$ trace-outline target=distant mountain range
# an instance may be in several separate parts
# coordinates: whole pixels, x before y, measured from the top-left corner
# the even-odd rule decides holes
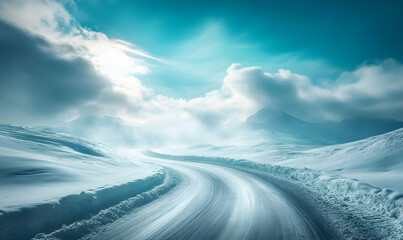
[[[254,129],[263,129],[271,133],[274,137],[279,143],[290,142],[309,144],[317,144],[322,145],[342,143],[354,141],[389,132],[403,127],[403,123],[392,119],[355,118],[336,122],[314,123],[302,120],[284,112],[266,108],[249,117],[245,123],[247,127]],[[139,139],[153,142],[158,141],[151,138],[137,126],[127,124],[123,119],[107,116],[89,116],[79,118],[63,124],[59,127],[36,127],[42,130],[51,130],[57,132],[62,132],[84,137],[113,146],[131,146],[135,145]]]
[[[286,134],[296,138],[328,144],[341,143],[359,140],[364,138],[389,132],[403,127],[403,122],[392,119],[357,118],[349,119],[338,122],[312,123],[304,121],[284,112],[266,108],[249,117],[246,122],[246,125],[255,129],[263,129],[273,133],[277,133]]]

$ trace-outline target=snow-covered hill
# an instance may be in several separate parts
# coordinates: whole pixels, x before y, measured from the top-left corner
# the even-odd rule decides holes
[[[362,181],[378,187],[389,188],[403,193],[403,128],[381,135],[350,143],[329,146],[321,148],[298,152],[280,160],[275,164],[297,167],[306,167],[317,170],[332,172]]]
[[[0,124],[0,239],[22,239],[33,238],[37,232],[46,232],[81,219],[86,218],[118,203],[142,193],[162,184],[166,175],[161,168],[130,160],[106,147],[77,137],[44,131],[37,131],[21,127]]]
[[[207,157],[226,157],[236,159],[245,159],[256,162],[273,164],[283,166],[314,169],[344,176],[352,179],[356,179],[380,188],[386,188],[403,193],[403,149],[403,128],[387,133],[353,142],[328,146],[291,144],[274,142],[269,142],[258,144],[232,145],[214,146],[210,145],[196,146],[189,148],[181,149],[177,148],[173,149],[160,149],[157,151],[173,154],[206,156]]]
[[[369,137],[389,132],[403,127],[403,122],[392,119],[372,118],[366,118],[364,117],[348,119],[338,122],[328,122],[316,123],[304,121],[284,112],[279,111],[267,108],[261,110],[247,119],[246,125],[254,129],[262,129],[266,130],[268,135],[275,133],[281,133],[302,140],[306,143],[324,144],[328,145],[331,144],[351,142],[363,139]]]

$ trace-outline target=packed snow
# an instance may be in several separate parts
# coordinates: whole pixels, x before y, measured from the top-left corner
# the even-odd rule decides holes
[[[350,143],[320,147],[309,145],[302,146],[294,145],[280,145],[281,149],[271,146],[265,149],[265,145],[244,146],[240,147],[230,146],[219,147],[215,146],[200,146],[184,149],[167,149],[159,150],[169,154],[163,154],[147,150],[146,154],[154,157],[218,164],[249,169],[266,173],[287,181],[303,186],[317,194],[331,204],[323,205],[323,200],[316,203],[326,216],[328,209],[337,206],[347,210],[344,214],[348,216],[350,212],[362,216],[362,221],[368,223],[385,239],[403,239],[403,233],[403,177],[403,128],[385,134]],[[348,226],[339,226],[347,231]],[[242,156],[243,158],[232,158],[235,156]],[[330,213],[329,218],[333,218]]]
[[[403,239],[403,196],[401,187],[403,167],[403,129],[358,141],[344,144],[327,146],[315,145],[267,143],[246,145],[220,146],[203,145],[186,148],[162,148],[152,151],[135,150],[118,152],[103,145],[69,135],[0,124],[0,212],[0,239],[49,239],[108,238],[114,236],[119,226],[127,227],[123,235],[134,237],[174,234],[173,223],[182,222],[191,229],[197,225],[216,221],[214,216],[222,214],[228,217],[245,214],[246,203],[259,201],[260,205],[247,207],[256,209],[256,214],[248,215],[252,220],[259,216],[257,208],[266,209],[265,205],[277,197],[278,201],[271,204],[287,203],[283,207],[303,211],[293,215],[301,232],[313,231],[312,236],[326,235],[336,230],[344,239],[360,236],[364,238]],[[220,199],[224,199],[229,204],[233,201],[239,201],[240,208],[225,210],[219,207],[213,213],[210,207],[223,205]],[[153,219],[148,213],[155,211],[154,216],[160,216],[159,227],[150,232],[149,226],[141,221]],[[321,221],[320,214],[331,228],[321,233],[315,232]],[[187,206],[175,211],[178,200]],[[305,216],[310,210],[317,211],[319,215]],[[264,227],[248,234],[265,233]],[[229,236],[230,232],[219,232],[217,236]],[[316,226],[303,225],[311,221],[317,221]],[[247,190],[254,194],[241,195]],[[272,194],[262,194],[261,189]],[[208,198],[198,198],[204,194]],[[188,196],[196,196],[192,201]],[[233,221],[234,226],[240,222]],[[238,200],[232,197],[240,196]]]
[[[33,233],[48,230],[98,212],[103,209],[116,204],[123,200],[149,190],[162,183],[165,177],[164,171],[157,166],[134,161],[128,161],[126,157],[100,144],[96,144],[89,141],[71,136],[7,125],[0,125],[0,226],[0,239],[33,237]]]
[[[403,193],[403,128],[385,134],[368,138],[363,140],[339,145],[335,145],[307,151],[300,152],[289,158],[277,163],[281,165],[296,167],[307,167],[313,169],[325,171],[334,173],[358,180],[361,182],[365,182],[378,187],[391,189]]]
[[[221,146],[203,145],[186,148],[166,148],[158,149],[158,151],[175,155],[192,155],[214,157],[226,157],[236,159],[246,159],[254,162],[275,164],[276,165],[300,168],[308,168],[359,180],[361,182],[368,183],[377,187],[386,188],[403,193],[403,152],[403,128],[384,134],[367,138],[362,140],[348,143],[326,146],[321,145],[291,144],[272,142],[248,145],[227,145]]]
[[[339,229],[344,229],[342,233],[346,239],[366,239],[370,238],[379,239],[399,239],[403,238],[403,195],[398,192],[387,189],[383,189],[364,183],[338,175],[332,175],[322,171],[318,171],[305,168],[297,168],[267,164],[241,159],[235,159],[216,157],[173,155],[162,154],[151,151],[146,151],[145,154],[152,157],[170,159],[182,161],[207,163],[228,166],[232,168],[248,169],[254,173],[272,176],[279,179],[296,184],[298,186],[302,186],[307,189],[295,193],[298,194],[304,194],[307,199],[315,204],[317,209]],[[357,222],[368,225],[360,232],[352,232],[349,225],[354,215],[354,222]],[[371,234],[367,237],[356,237],[363,236],[371,229],[376,232],[376,236]],[[306,193],[312,191],[312,195]]]

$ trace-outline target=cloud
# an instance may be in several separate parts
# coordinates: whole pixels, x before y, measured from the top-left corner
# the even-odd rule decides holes
[[[65,58],[80,57],[91,62],[98,71],[114,80],[125,77],[138,74],[138,75],[147,74],[149,71],[147,61],[161,61],[159,59],[142,50],[136,46],[123,40],[117,39],[110,39],[104,33],[93,31],[82,26],[68,13],[63,4],[56,1],[48,0],[33,0],[29,1],[19,0],[5,0],[0,2],[0,18],[9,23],[23,30],[42,37],[55,46],[60,46],[67,45],[75,51],[64,51],[59,48],[58,55]],[[67,2],[73,4],[75,2]]]
[[[282,69],[275,73],[267,73],[260,67],[243,67],[239,64],[233,64],[227,69],[227,73],[219,89],[208,92],[204,96],[188,100],[171,98],[155,94],[153,90],[144,86],[139,78],[150,71],[147,61],[161,61],[137,46],[122,40],[109,38],[104,34],[81,27],[69,14],[61,4],[51,1],[4,1],[0,3],[0,47],[0,121],[4,122],[34,125],[40,122],[44,124],[94,116],[110,116],[119,118],[125,124],[135,127],[135,142],[174,143],[210,143],[237,135],[244,120],[262,108],[269,107],[286,112],[306,120],[315,121],[338,120],[359,116],[368,116],[403,119],[403,65],[393,60],[387,60],[375,65],[364,65],[351,72],[344,72],[339,78],[325,86],[314,85],[307,76]],[[33,15],[30,8],[36,11]]]
[[[56,116],[61,113],[65,113],[80,105],[97,98],[104,89],[109,86],[108,82],[105,77],[101,76],[89,62],[82,58],[64,59],[51,52],[51,45],[44,39],[27,33],[2,21],[0,21],[0,111],[0,119],[7,122],[20,122],[25,123]]]
[[[86,114],[106,114],[127,116],[129,111],[131,115],[136,114],[143,104],[149,100],[153,90],[145,88],[136,76],[146,74],[150,71],[145,60],[160,61],[131,43],[118,39],[110,39],[105,34],[81,27],[79,23],[69,14],[61,3],[49,0],[38,0],[26,1],[16,0],[10,1],[6,0],[0,2],[1,36],[2,59],[2,63],[0,75],[5,76],[1,80],[3,96],[1,111],[5,113],[1,119],[8,122],[21,122],[34,124],[34,120],[47,119],[54,121],[50,116],[69,115],[69,119]]]
[[[312,84],[308,77],[294,73],[288,70],[281,69],[273,74],[264,72],[261,67],[242,67],[238,64],[233,64],[228,70],[228,74],[224,80],[223,89],[229,92],[234,96],[241,96],[252,101],[260,108],[268,107],[287,112],[301,118],[312,121],[339,120],[356,117],[373,117],[392,118],[403,120],[403,65],[390,59],[375,65],[364,65],[351,72],[344,72],[334,83],[327,86],[317,86]]]

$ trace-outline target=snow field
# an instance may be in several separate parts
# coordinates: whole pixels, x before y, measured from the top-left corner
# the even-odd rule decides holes
[[[63,224],[67,225],[89,219],[104,210],[120,204],[123,201],[134,198],[152,198],[152,191],[167,185],[167,172],[160,167],[130,159],[100,144],[94,143],[84,139],[62,134],[58,134],[46,131],[38,131],[21,127],[0,124],[0,239],[28,239],[34,237],[38,233],[49,233],[61,228]]]

